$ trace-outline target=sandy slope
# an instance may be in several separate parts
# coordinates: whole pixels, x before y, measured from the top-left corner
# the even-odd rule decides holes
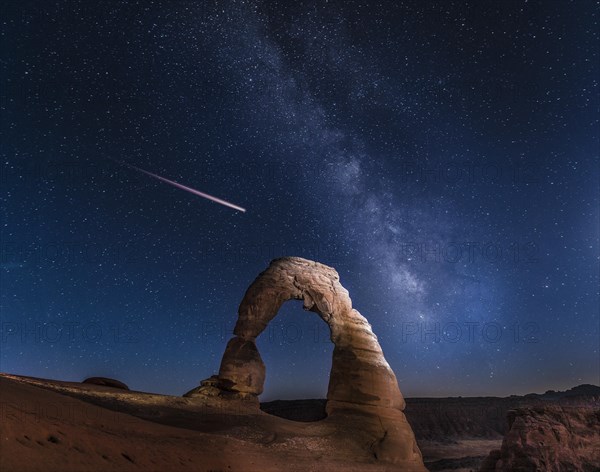
[[[335,437],[333,425],[326,420],[316,423],[298,423],[264,414],[254,415],[227,415],[193,403],[190,399],[123,391],[103,387],[0,375],[0,471],[15,471],[21,470],[72,471],[142,470],[146,471],[193,470],[198,472],[221,471],[365,471],[396,470],[391,466],[377,465],[361,448],[359,430],[354,444],[340,441]],[[136,417],[123,411],[130,411],[153,420]]]

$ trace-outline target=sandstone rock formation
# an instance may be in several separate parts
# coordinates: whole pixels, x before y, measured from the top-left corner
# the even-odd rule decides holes
[[[92,377],[84,379],[83,383],[104,386],[121,389],[125,390],[129,390],[129,387],[124,383],[114,379],[102,377]]]
[[[596,407],[574,406],[546,405],[513,410],[508,413],[509,430],[504,439],[500,450],[492,451],[481,467],[481,472],[491,472],[509,471],[532,472],[542,471],[551,472],[565,471],[583,472],[600,470],[600,410]]]
[[[228,343],[223,356],[218,376],[207,380],[185,396],[233,398],[249,400],[255,399],[255,409],[259,408],[257,396],[262,393],[265,376],[265,367],[256,346],[256,339],[276,315],[284,302],[294,299],[303,300],[304,309],[318,314],[329,326],[334,349],[327,398],[328,419],[340,423],[340,434],[344,434],[344,425],[348,425],[348,435],[358,428],[372,433],[370,448],[376,460],[403,465],[400,470],[425,470],[413,433],[402,411],[405,404],[394,373],[386,361],[376,337],[367,321],[352,305],[348,292],[340,283],[338,273],[332,268],[319,263],[295,257],[275,259],[266,270],[260,274],[248,289],[241,303],[233,337]]]

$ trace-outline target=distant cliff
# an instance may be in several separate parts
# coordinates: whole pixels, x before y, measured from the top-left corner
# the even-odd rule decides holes
[[[563,405],[595,405],[600,406],[600,387],[592,385],[580,385],[564,392],[549,391],[543,394],[528,394],[524,396],[492,397],[411,398],[407,398],[405,413],[417,439],[442,442],[451,442],[467,439],[501,439],[508,431],[507,415],[509,411],[524,407],[559,403]],[[270,414],[297,421],[317,421],[325,417],[325,400],[294,400],[292,401],[275,401],[261,404],[261,409]]]
[[[582,406],[600,406],[600,387],[592,385],[581,385],[565,391],[548,391],[543,394],[532,393],[523,396],[495,397],[411,398],[406,399],[406,408],[405,413],[412,427],[417,439],[445,442],[473,438],[487,439],[502,438],[508,431],[507,415],[509,411],[523,407],[558,403],[562,405]]]

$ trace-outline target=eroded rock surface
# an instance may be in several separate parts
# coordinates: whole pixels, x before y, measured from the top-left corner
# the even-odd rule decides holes
[[[424,470],[422,458],[413,433],[403,413],[405,403],[395,375],[386,360],[368,321],[353,306],[347,290],[340,284],[339,275],[333,268],[319,263],[295,257],[275,259],[249,287],[240,305],[234,336],[227,344],[218,375],[203,382],[201,386],[189,392],[186,396],[217,396],[218,400],[255,397],[262,393],[265,376],[265,367],[256,346],[256,339],[277,314],[282,304],[289,300],[303,300],[304,309],[318,314],[329,326],[334,349],[327,399],[327,417],[340,426],[340,434],[344,435],[344,425],[348,426],[346,433],[350,434],[358,428],[370,434],[369,443],[365,445],[377,460],[401,465],[400,470]]]
[[[513,410],[508,413],[509,430],[504,439],[500,450],[492,451],[482,466],[481,471],[490,472],[512,471],[531,472],[543,471],[552,472],[566,471],[583,472],[600,470],[600,409],[596,407],[547,405]]]

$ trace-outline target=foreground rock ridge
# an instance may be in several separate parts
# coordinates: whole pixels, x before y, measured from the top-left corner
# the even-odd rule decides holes
[[[481,472],[539,471],[558,472],[564,471],[583,472],[600,470],[600,409],[592,404],[575,406],[554,404],[556,405],[539,405],[511,410],[508,414],[508,431],[503,441],[501,449],[492,451],[482,465]]]
[[[303,300],[304,309],[318,314],[329,326],[334,347],[326,407],[328,419],[339,424],[339,435],[352,434],[358,429],[370,435],[368,447],[376,461],[399,464],[398,470],[426,470],[412,430],[403,413],[405,403],[395,375],[386,360],[378,341],[367,320],[353,307],[348,291],[340,284],[339,275],[334,269],[320,263],[296,257],[274,259],[249,287],[240,305],[234,335],[227,345],[221,363],[218,375],[203,381],[199,387],[189,392],[185,396],[210,398],[239,409],[240,402],[250,409],[259,409],[258,395],[262,392],[265,379],[265,367],[256,345],[256,340],[287,300]]]

